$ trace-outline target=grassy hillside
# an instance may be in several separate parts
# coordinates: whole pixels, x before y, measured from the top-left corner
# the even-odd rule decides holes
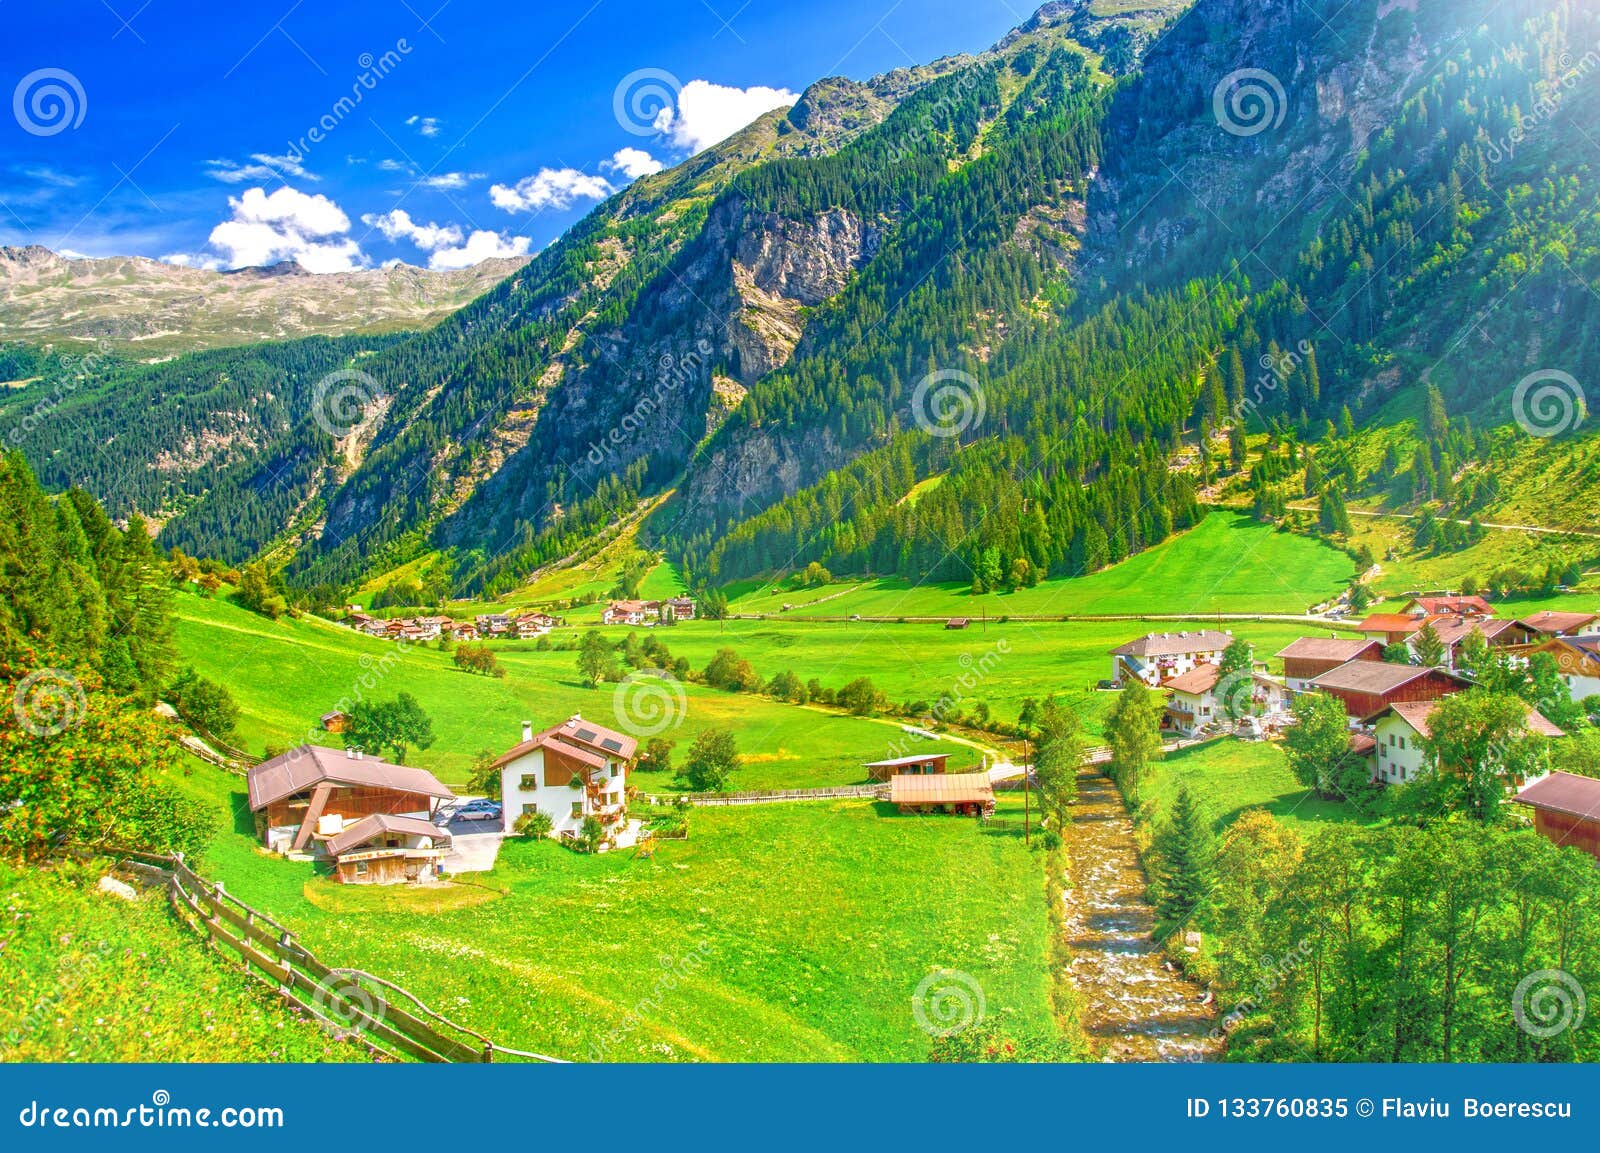
[[[323,1027],[294,1013],[267,990],[207,950],[200,937],[176,922],[161,892],[147,893],[131,903],[93,891],[100,870],[66,865],[53,870],[25,869],[0,862],[0,892],[4,892],[5,916],[0,932],[0,1050],[7,1061],[334,1061],[371,1059],[367,1050],[335,1040]]]
[[[1066,614],[1267,612],[1296,614],[1342,590],[1354,574],[1354,565],[1347,555],[1312,539],[1285,533],[1231,512],[1216,512],[1191,531],[1089,576],[1044,581],[1035,588],[976,596],[961,584],[916,584],[900,579],[845,584],[800,592],[764,587],[747,590],[733,600],[733,611],[777,613],[785,602],[796,604],[792,615],[946,615],[979,616]]]
[[[581,856],[552,843],[508,842],[493,873],[474,878],[471,900],[420,908],[402,891],[350,892],[314,876],[311,866],[269,857],[254,848],[245,819],[220,835],[206,864],[239,897],[285,922],[328,963],[377,971],[500,1043],[578,1059],[649,1060],[918,1060],[926,1057],[930,1038],[915,1024],[912,997],[920,981],[936,968],[960,969],[983,987],[987,1015],[1014,1029],[1051,1029],[1047,907],[1042,873],[1016,832],[981,832],[971,820],[899,817],[870,802],[795,804],[694,812],[689,841],[664,843],[653,860],[627,852]],[[242,784],[218,772],[197,772],[185,786],[235,813],[243,809]]]

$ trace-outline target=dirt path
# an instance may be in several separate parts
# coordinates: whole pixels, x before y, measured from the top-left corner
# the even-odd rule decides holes
[[[1066,841],[1071,876],[1064,900],[1065,926],[1072,953],[1070,977],[1079,994],[1083,1026],[1107,1062],[1169,1062],[1209,1060],[1218,1046],[1209,1035],[1214,1025],[1213,1009],[1203,1004],[1204,990],[1168,966],[1150,934],[1156,914],[1146,900],[1146,881],[1135,847],[1132,822],[1115,785],[1092,764],[1079,773],[1079,795]]]

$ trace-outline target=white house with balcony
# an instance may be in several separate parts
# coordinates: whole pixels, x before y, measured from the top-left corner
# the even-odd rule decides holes
[[[637,753],[636,739],[575,716],[560,724],[537,733],[525,720],[521,741],[494,761],[501,774],[501,798],[506,832],[513,831],[518,817],[537,810],[551,818],[551,837],[571,840],[579,835],[587,818],[594,817],[604,829],[601,849],[627,847],[636,843],[641,822],[627,819],[626,799],[627,775]]]
[[[1132,677],[1141,680],[1151,687],[1158,687],[1205,664],[1220,664],[1224,652],[1234,639],[1232,632],[1213,630],[1148,633],[1111,651],[1113,662],[1112,679],[1119,687]]]

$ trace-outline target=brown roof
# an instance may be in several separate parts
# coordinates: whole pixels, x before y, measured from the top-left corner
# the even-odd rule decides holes
[[[1199,695],[1210,690],[1216,685],[1221,668],[1216,664],[1204,663],[1184,674],[1166,681],[1163,687],[1186,694]]]
[[[954,774],[903,774],[892,777],[890,783],[890,801],[897,804],[943,804],[980,803],[993,801],[993,787],[987,772]]]
[[[1357,732],[1350,735],[1349,744],[1350,752],[1355,755],[1362,756],[1369,755],[1376,747],[1376,739],[1371,735]]]
[[[1557,771],[1526,787],[1514,799],[1535,808],[1562,813],[1590,820],[1600,819],[1600,780]]]
[[[1429,721],[1431,714],[1439,706],[1439,701],[1417,701],[1413,702],[1396,702],[1372,717],[1369,722],[1374,723],[1385,713],[1392,712],[1400,717],[1423,738],[1431,736]],[[1530,706],[1527,711],[1528,719],[1527,723],[1529,731],[1547,737],[1564,737],[1567,733]]]
[[[1577,612],[1562,612],[1546,610],[1519,619],[1530,628],[1545,635],[1559,635],[1585,627],[1597,619],[1597,614]]]
[[[1413,632],[1421,629],[1421,619],[1404,614],[1384,613],[1373,613],[1358,623],[1356,627],[1363,632],[1381,631],[1386,633]]]
[[[450,834],[427,821],[419,818],[376,813],[363,818],[346,827],[342,832],[327,841],[326,848],[330,855],[337,856],[363,845],[386,833],[431,837],[437,840],[450,840]]]
[[[494,766],[502,766],[538,748],[549,747],[556,752],[596,768],[603,767],[606,756],[631,761],[637,752],[638,743],[634,738],[575,716],[567,721],[535,734],[530,739],[520,742],[495,759]]]
[[[1223,650],[1235,639],[1231,633],[1217,630],[1196,630],[1175,632],[1149,633],[1112,650],[1112,655],[1125,656],[1169,656]]]
[[[1362,693],[1381,694],[1392,691],[1416,679],[1441,670],[1378,661],[1354,660],[1326,672],[1313,679],[1310,683],[1317,688],[1330,688]],[[1466,685],[1465,678],[1453,678]]]
[[[426,770],[390,764],[378,759],[310,744],[303,744],[250,769],[247,775],[249,806],[254,811],[324,782],[360,787],[383,788],[446,800],[456,795]]]
[[[1428,619],[1436,635],[1446,647],[1453,647],[1462,642],[1473,633],[1480,633],[1486,641],[1515,626],[1516,622],[1511,620],[1491,618],[1438,617]]]
[[[1562,673],[1580,675],[1600,675],[1600,636],[1551,638],[1539,651],[1558,653],[1557,660]]]
[[[1370,638],[1304,637],[1297,639],[1276,654],[1280,658],[1337,661],[1341,663],[1356,659],[1375,644],[1382,644]]]

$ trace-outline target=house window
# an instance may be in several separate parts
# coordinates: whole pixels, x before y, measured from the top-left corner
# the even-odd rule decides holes
[[[583,801],[576,801],[571,803],[571,816],[575,818],[583,816]]]
[[[537,775],[533,773],[528,773],[521,776],[520,788],[524,791],[536,791],[538,787]]]
[[[355,864],[355,871],[357,876],[363,876],[367,874],[368,870],[368,865],[366,861],[357,861]]]
[[[530,814],[537,811],[537,805],[534,803],[524,803],[521,808],[524,815]]]

